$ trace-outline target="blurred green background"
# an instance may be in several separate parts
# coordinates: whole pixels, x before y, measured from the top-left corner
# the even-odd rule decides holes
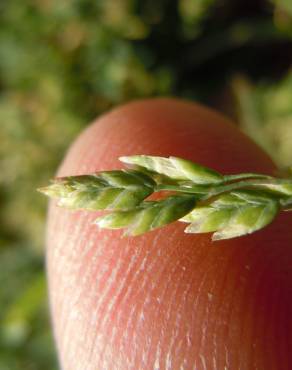
[[[46,200],[35,192],[35,188],[48,182],[70,143],[91,120],[114,105],[136,98],[152,96],[173,95],[200,101],[229,115],[273,157],[281,168],[292,164],[292,0],[121,0],[1,0],[0,5],[0,247],[0,370],[36,370],[57,369],[55,352],[49,325],[44,267],[44,228],[46,208]]]

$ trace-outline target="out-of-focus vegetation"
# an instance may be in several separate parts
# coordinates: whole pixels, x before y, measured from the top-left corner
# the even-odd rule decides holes
[[[292,165],[292,75],[290,69],[292,58],[292,2],[287,0],[141,0],[10,0],[0,2],[0,248],[0,370],[51,370],[57,368],[49,325],[43,259],[45,208],[45,200],[33,190],[40,185],[45,184],[54,173],[67,147],[80,130],[93,118],[114,105],[135,98],[165,95],[172,95],[196,99],[235,117],[242,127],[272,155],[279,165]]]

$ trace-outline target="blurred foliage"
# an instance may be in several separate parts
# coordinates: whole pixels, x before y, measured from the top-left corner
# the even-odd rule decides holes
[[[112,106],[135,98],[165,95],[173,95],[195,99],[214,107],[236,118],[245,130],[271,154],[280,166],[292,164],[292,74],[290,70],[292,58],[292,8],[289,0],[67,0],[11,0],[0,2],[0,256],[0,370],[51,370],[57,368],[49,325],[43,259],[45,200],[33,190],[46,182],[54,173],[69,144],[89,121]]]
[[[245,78],[241,77],[234,78],[233,83],[234,92],[236,97],[239,110],[239,121],[243,130],[250,136],[254,138],[264,150],[271,155],[279,167],[288,167],[292,165],[292,70],[285,78],[277,83],[263,83],[256,85],[252,85],[252,83]]]

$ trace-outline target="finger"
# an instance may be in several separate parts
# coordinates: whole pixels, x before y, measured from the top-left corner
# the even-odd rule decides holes
[[[92,224],[97,214],[85,212],[71,212],[54,206],[50,209],[48,233],[48,251],[47,255],[50,295],[54,329],[62,368],[66,370],[116,370],[189,369],[287,370],[292,368],[291,346],[292,234],[287,215],[282,215],[269,227],[252,235],[227,241],[212,243],[209,235],[183,234],[183,224],[177,222],[159,230],[137,237],[121,238],[121,231],[100,230]],[[82,134],[72,146],[59,171],[62,176],[88,173],[122,167],[117,158],[123,155],[146,154],[167,156],[172,155],[190,159],[224,173],[236,173],[247,171],[274,172],[274,167],[269,158],[231,123],[220,115],[195,104],[171,99],[158,99],[132,103],[117,109],[102,117]]]

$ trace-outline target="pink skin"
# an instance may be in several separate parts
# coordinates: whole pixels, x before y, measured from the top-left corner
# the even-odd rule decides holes
[[[100,230],[92,223],[98,214],[83,211],[73,212],[51,205],[49,216],[47,257],[51,306],[56,339],[62,370],[221,370],[292,370],[292,248],[291,215],[282,213],[274,223],[263,230],[252,235],[227,241],[212,243],[209,235],[183,234],[184,224],[177,222],[159,230],[137,237],[121,238],[122,231]],[[198,105],[172,99],[157,99],[132,103],[119,108],[102,117],[81,134],[69,151],[59,171],[60,176],[90,173],[97,171],[121,168],[118,157],[123,155],[146,154],[167,156],[172,155],[190,159],[225,173],[236,173],[247,171],[273,173],[275,167],[267,156],[224,117]]]

